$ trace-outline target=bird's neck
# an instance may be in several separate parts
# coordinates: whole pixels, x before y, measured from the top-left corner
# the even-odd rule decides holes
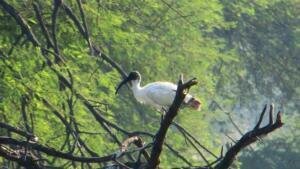
[[[132,86],[133,87],[131,87],[134,93],[135,93],[141,90],[142,88],[140,85],[140,80],[133,80],[132,82],[131,80]]]

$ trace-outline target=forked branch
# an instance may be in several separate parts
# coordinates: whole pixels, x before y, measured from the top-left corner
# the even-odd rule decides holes
[[[183,79],[181,74],[180,79],[180,81],[179,79],[175,98],[171,106],[166,114],[156,135],[155,138],[152,149],[150,159],[148,162],[148,164],[147,168],[150,169],[154,169],[158,167],[159,163],[159,157],[162,151],[163,145],[166,135],[167,131],[171,124],[173,120],[176,116],[178,112],[179,108],[183,101],[186,95],[189,88],[197,83],[196,79],[194,78],[185,83],[183,83]]]
[[[262,137],[266,135],[283,126],[283,124],[281,120],[281,112],[277,113],[276,121],[274,123],[273,120],[273,114],[274,108],[273,110],[273,105],[270,105],[269,118],[269,122],[266,126],[262,127],[260,127],[266,111],[267,107],[267,105],[266,104],[255,127],[250,131],[243,135],[241,139],[234,144],[227,152],[224,157],[214,168],[217,169],[227,169],[232,164],[234,160],[237,155],[242,149],[258,140]]]

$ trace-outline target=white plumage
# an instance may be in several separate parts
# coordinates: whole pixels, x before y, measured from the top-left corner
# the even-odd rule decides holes
[[[116,94],[118,91],[125,83],[130,82],[131,88],[133,92],[135,98],[140,102],[154,107],[159,110],[163,109],[164,108],[168,108],[172,104],[176,94],[177,87],[178,86],[174,84],[169,82],[156,82],[150,83],[142,87],[140,86],[141,80],[141,76],[138,71],[134,71],[129,74],[127,78],[122,81],[119,85],[116,91]],[[189,94],[187,94],[184,100],[184,104],[188,105],[188,106],[198,110],[200,109],[200,101]]]

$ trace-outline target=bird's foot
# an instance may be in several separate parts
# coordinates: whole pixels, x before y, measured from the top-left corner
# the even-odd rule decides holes
[[[162,124],[164,117],[164,113],[163,115],[162,113],[161,118],[160,124]]]

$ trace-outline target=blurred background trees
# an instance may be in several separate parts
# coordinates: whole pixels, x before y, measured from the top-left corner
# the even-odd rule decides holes
[[[108,120],[130,131],[137,130],[154,133],[160,125],[160,114],[147,106],[137,103],[129,90],[123,89],[118,97],[114,93],[115,87],[121,79],[120,73],[103,58],[91,55],[88,43],[79,31],[77,25],[68,13],[68,9],[72,10],[82,25],[85,21],[91,42],[126,71],[138,70],[142,75],[142,84],[154,81],[163,80],[176,82],[179,74],[183,73],[186,78],[196,77],[200,84],[190,90],[203,101],[203,108],[200,113],[187,109],[182,109],[175,120],[189,131],[204,145],[217,154],[221,146],[241,137],[238,130],[247,131],[257,120],[259,111],[264,104],[274,102],[278,109],[283,110],[286,124],[282,129],[244,151],[235,164],[235,168],[294,168],[299,165],[299,138],[300,78],[299,74],[300,68],[300,16],[299,9],[300,3],[296,0],[276,0],[272,1],[262,0],[253,1],[239,0],[213,0],[209,1],[199,0],[183,1],[157,0],[153,1],[127,0],[114,0],[110,1],[96,0],[82,1],[84,17],[80,11],[80,5],[74,0],[65,0],[62,5],[59,0],[51,1],[19,1],[11,0],[6,2],[13,7],[30,27],[40,45],[34,45],[12,16],[1,5],[0,16],[0,121],[33,133],[40,138],[39,142],[57,149],[79,155],[92,153],[86,149],[81,151],[80,147],[76,147],[78,136],[73,136],[69,130],[78,130],[82,140],[100,156],[117,150],[118,146],[99,124],[72,90],[66,88],[55,71],[68,78],[73,88],[88,100]],[[175,128],[169,131],[166,142],[196,165],[205,165],[204,161]],[[186,166],[170,149],[164,149],[161,162],[162,168]],[[51,165],[63,167],[78,167],[79,164],[45,157]],[[33,5],[38,7],[50,38],[46,38]],[[55,113],[54,108],[72,128],[67,130]],[[0,157],[0,165],[4,167],[14,167],[13,163]],[[111,127],[111,132],[122,141],[124,134]],[[16,138],[20,137],[9,133],[5,129],[0,129],[0,135],[11,135]],[[63,61],[55,64],[59,56]],[[151,138],[146,138],[145,142],[152,142]],[[238,128],[232,124],[238,124]],[[208,159],[213,159],[208,155]]]

